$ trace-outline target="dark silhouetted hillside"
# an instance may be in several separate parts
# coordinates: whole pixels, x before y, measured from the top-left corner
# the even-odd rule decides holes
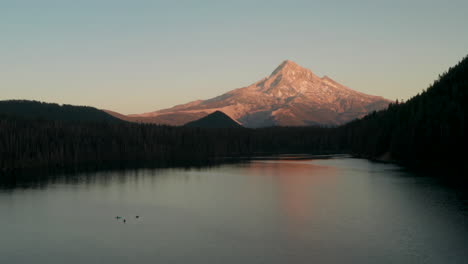
[[[89,122],[115,122],[121,123],[123,121],[105,112],[92,107],[84,106],[62,105],[51,103],[46,103],[37,101],[21,100],[8,100],[4,101],[0,101],[0,114],[25,118],[40,119],[58,121]]]
[[[387,110],[375,112],[359,120],[354,121],[340,128],[342,133],[346,138],[347,144],[352,152],[367,157],[396,161],[407,164],[423,166],[458,166],[466,164],[467,155],[468,93],[468,56],[463,60],[443,74],[424,92],[403,103],[392,103]]]
[[[241,125],[222,112],[220,111],[216,111],[206,116],[194,121],[185,124],[186,127],[213,128],[238,128],[242,127]]]

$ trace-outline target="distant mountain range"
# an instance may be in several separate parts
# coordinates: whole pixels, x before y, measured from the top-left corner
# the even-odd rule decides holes
[[[198,100],[170,108],[142,114],[124,115],[106,110],[106,112],[116,117],[127,121],[176,125],[183,125],[191,121],[196,120],[216,111],[221,111],[246,127],[289,126],[328,125],[339,125],[364,116],[373,111],[386,108],[391,101],[379,96],[373,96],[358,92],[340,84],[326,76],[320,77],[291,61],[286,60],[275,69],[271,75],[247,87],[236,89],[214,98],[206,100]]]

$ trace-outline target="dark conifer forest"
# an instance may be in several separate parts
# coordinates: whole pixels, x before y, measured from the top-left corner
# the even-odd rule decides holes
[[[392,104],[385,110],[373,113],[359,120],[356,120],[338,128],[341,135],[345,135],[346,146],[352,153],[366,157],[391,160],[410,165],[419,166],[448,166],[452,167],[465,166],[467,157],[467,148],[466,129],[468,113],[468,57],[465,57],[462,61],[440,76],[427,90],[405,102],[396,102]]]
[[[58,168],[69,166],[96,166],[111,165],[117,162],[121,165],[130,165],[139,164],[151,166],[192,165],[202,164],[222,158],[231,157],[243,157],[261,154],[290,153],[335,153],[340,149],[334,146],[332,136],[335,130],[312,127],[296,128],[269,128],[252,130],[243,128],[202,128],[176,127],[147,124],[96,122],[75,123],[62,121],[36,120],[4,116],[0,120],[1,137],[0,144],[0,165],[3,170],[40,167]]]
[[[377,112],[339,127],[330,128],[320,127],[276,127],[256,129],[236,128],[212,128],[176,127],[148,124],[139,124],[122,121],[94,108],[84,107],[63,106],[26,101],[5,101],[0,103],[0,171],[36,168],[60,168],[84,166],[91,167],[136,165],[137,166],[184,166],[204,164],[226,158],[245,157],[269,154],[291,154],[295,153],[324,154],[346,153],[368,158],[392,161],[415,166],[443,166],[460,167],[465,166],[467,143],[465,134],[468,112],[468,56],[457,65],[446,72],[425,91],[405,102],[395,102],[385,110]]]

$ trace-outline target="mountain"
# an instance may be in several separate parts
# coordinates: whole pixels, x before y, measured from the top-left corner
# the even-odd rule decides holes
[[[220,111],[216,111],[200,119],[185,124],[186,127],[190,127],[211,128],[241,128],[242,126],[238,123],[222,112]]]
[[[88,122],[106,122],[121,123],[122,120],[101,110],[92,107],[84,106],[62,105],[52,103],[48,103],[36,101],[22,100],[7,100],[3,101],[0,101],[0,115],[5,115],[26,118],[40,119],[58,121],[71,121],[75,122],[79,121]]]
[[[127,166],[175,166],[200,165],[218,161],[225,157],[244,157],[268,154],[292,154],[296,153],[323,154],[347,153],[368,158],[391,161],[431,170],[438,167],[437,173],[441,178],[453,175],[466,180],[468,140],[466,136],[468,120],[468,56],[441,76],[428,89],[403,103],[397,102],[391,103],[387,109],[376,112],[338,127],[273,127],[261,129],[193,129],[186,127],[177,127],[150,125],[130,125],[124,122],[111,125],[103,122],[96,123],[82,122],[60,122],[41,119],[26,119],[0,113],[0,179],[3,172],[27,168],[77,168],[88,166],[92,169],[115,165],[117,169]],[[31,115],[35,110],[43,111],[49,107],[60,112],[62,106],[35,102],[10,102],[0,102],[0,105],[12,104]],[[80,113],[81,107],[71,107]],[[25,108],[29,103],[36,107]],[[98,109],[90,109],[94,112]]]
[[[319,77],[309,70],[302,67],[291,61],[287,60],[282,63],[267,77],[247,87],[236,89],[214,98],[206,100],[199,100],[153,112],[126,116],[127,120],[131,121],[180,125],[200,118],[216,111],[221,111],[237,121],[247,127],[286,126],[331,125],[339,125],[363,116],[373,111],[386,108],[390,101],[378,96],[369,95],[355,91],[338,83],[327,76]]]
[[[168,125],[179,126],[184,125],[189,122],[194,121],[203,117],[207,116],[210,112],[187,113],[181,114],[177,113],[167,114],[159,116],[149,116],[131,115],[127,115],[121,114],[117,112],[109,110],[101,110],[108,114],[125,121],[140,123],[164,124]]]

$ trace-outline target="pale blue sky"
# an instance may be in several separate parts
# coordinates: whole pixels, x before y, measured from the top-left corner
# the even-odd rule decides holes
[[[0,99],[32,99],[53,102],[95,106],[128,114],[146,112],[198,99],[206,99],[252,83],[270,74],[276,66],[286,59],[290,59],[320,75],[326,75],[356,90],[393,99],[406,99],[426,88],[437,76],[468,54],[468,1],[447,0],[443,1],[413,1],[407,0],[375,1],[243,1],[185,1],[53,0],[0,0]]]

